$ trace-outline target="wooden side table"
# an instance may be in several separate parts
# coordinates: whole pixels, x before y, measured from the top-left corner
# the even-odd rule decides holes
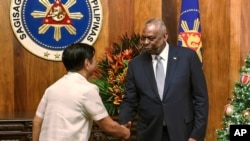
[[[32,125],[33,115],[25,113],[19,114],[4,114],[0,113],[0,141],[32,141]]]

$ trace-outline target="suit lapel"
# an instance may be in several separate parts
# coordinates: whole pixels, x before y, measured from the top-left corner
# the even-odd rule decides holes
[[[146,61],[142,62],[144,63],[144,68],[146,76],[144,77],[147,77],[149,79],[150,85],[151,85],[155,95],[157,96],[160,101],[160,95],[159,97],[157,86],[155,77],[153,67],[152,58],[150,54],[145,53],[144,55],[145,59],[141,59]]]
[[[167,94],[166,93],[169,87],[170,83],[170,81],[171,81],[175,71],[176,66],[178,62],[179,56],[178,58],[178,54],[174,48],[176,48],[170,45],[169,48],[168,62],[167,67],[167,71],[165,80],[164,91],[163,99],[165,98]]]

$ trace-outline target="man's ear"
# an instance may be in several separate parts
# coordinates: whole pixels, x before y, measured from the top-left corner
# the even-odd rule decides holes
[[[83,68],[87,70],[88,66],[89,66],[89,62],[88,59],[85,59],[83,63]]]
[[[165,41],[167,41],[168,37],[168,36],[167,32],[164,36]]]

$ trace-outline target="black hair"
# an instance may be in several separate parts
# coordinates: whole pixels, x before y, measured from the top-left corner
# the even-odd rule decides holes
[[[93,46],[83,43],[74,43],[64,49],[62,56],[62,60],[65,67],[67,71],[76,72],[80,70],[84,67],[84,62],[87,58],[92,64],[92,60],[94,56],[95,52],[95,50]]]

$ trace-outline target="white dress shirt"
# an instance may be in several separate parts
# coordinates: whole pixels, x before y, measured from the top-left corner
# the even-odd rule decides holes
[[[165,75],[166,76],[167,67],[168,57],[169,49],[169,45],[166,41],[166,45],[162,52],[158,55],[161,56],[162,59],[160,60],[162,61]],[[150,55],[152,56],[152,60],[154,72],[154,73],[156,77],[156,68],[157,60],[155,59],[156,55]]]
[[[39,140],[44,141],[88,141],[91,131],[92,125],[94,119],[96,121],[108,116],[108,114],[99,95],[99,90],[97,86],[87,81],[83,76],[78,73],[69,72],[65,75],[46,90],[39,104],[36,114],[38,117],[43,118],[43,121]]]

